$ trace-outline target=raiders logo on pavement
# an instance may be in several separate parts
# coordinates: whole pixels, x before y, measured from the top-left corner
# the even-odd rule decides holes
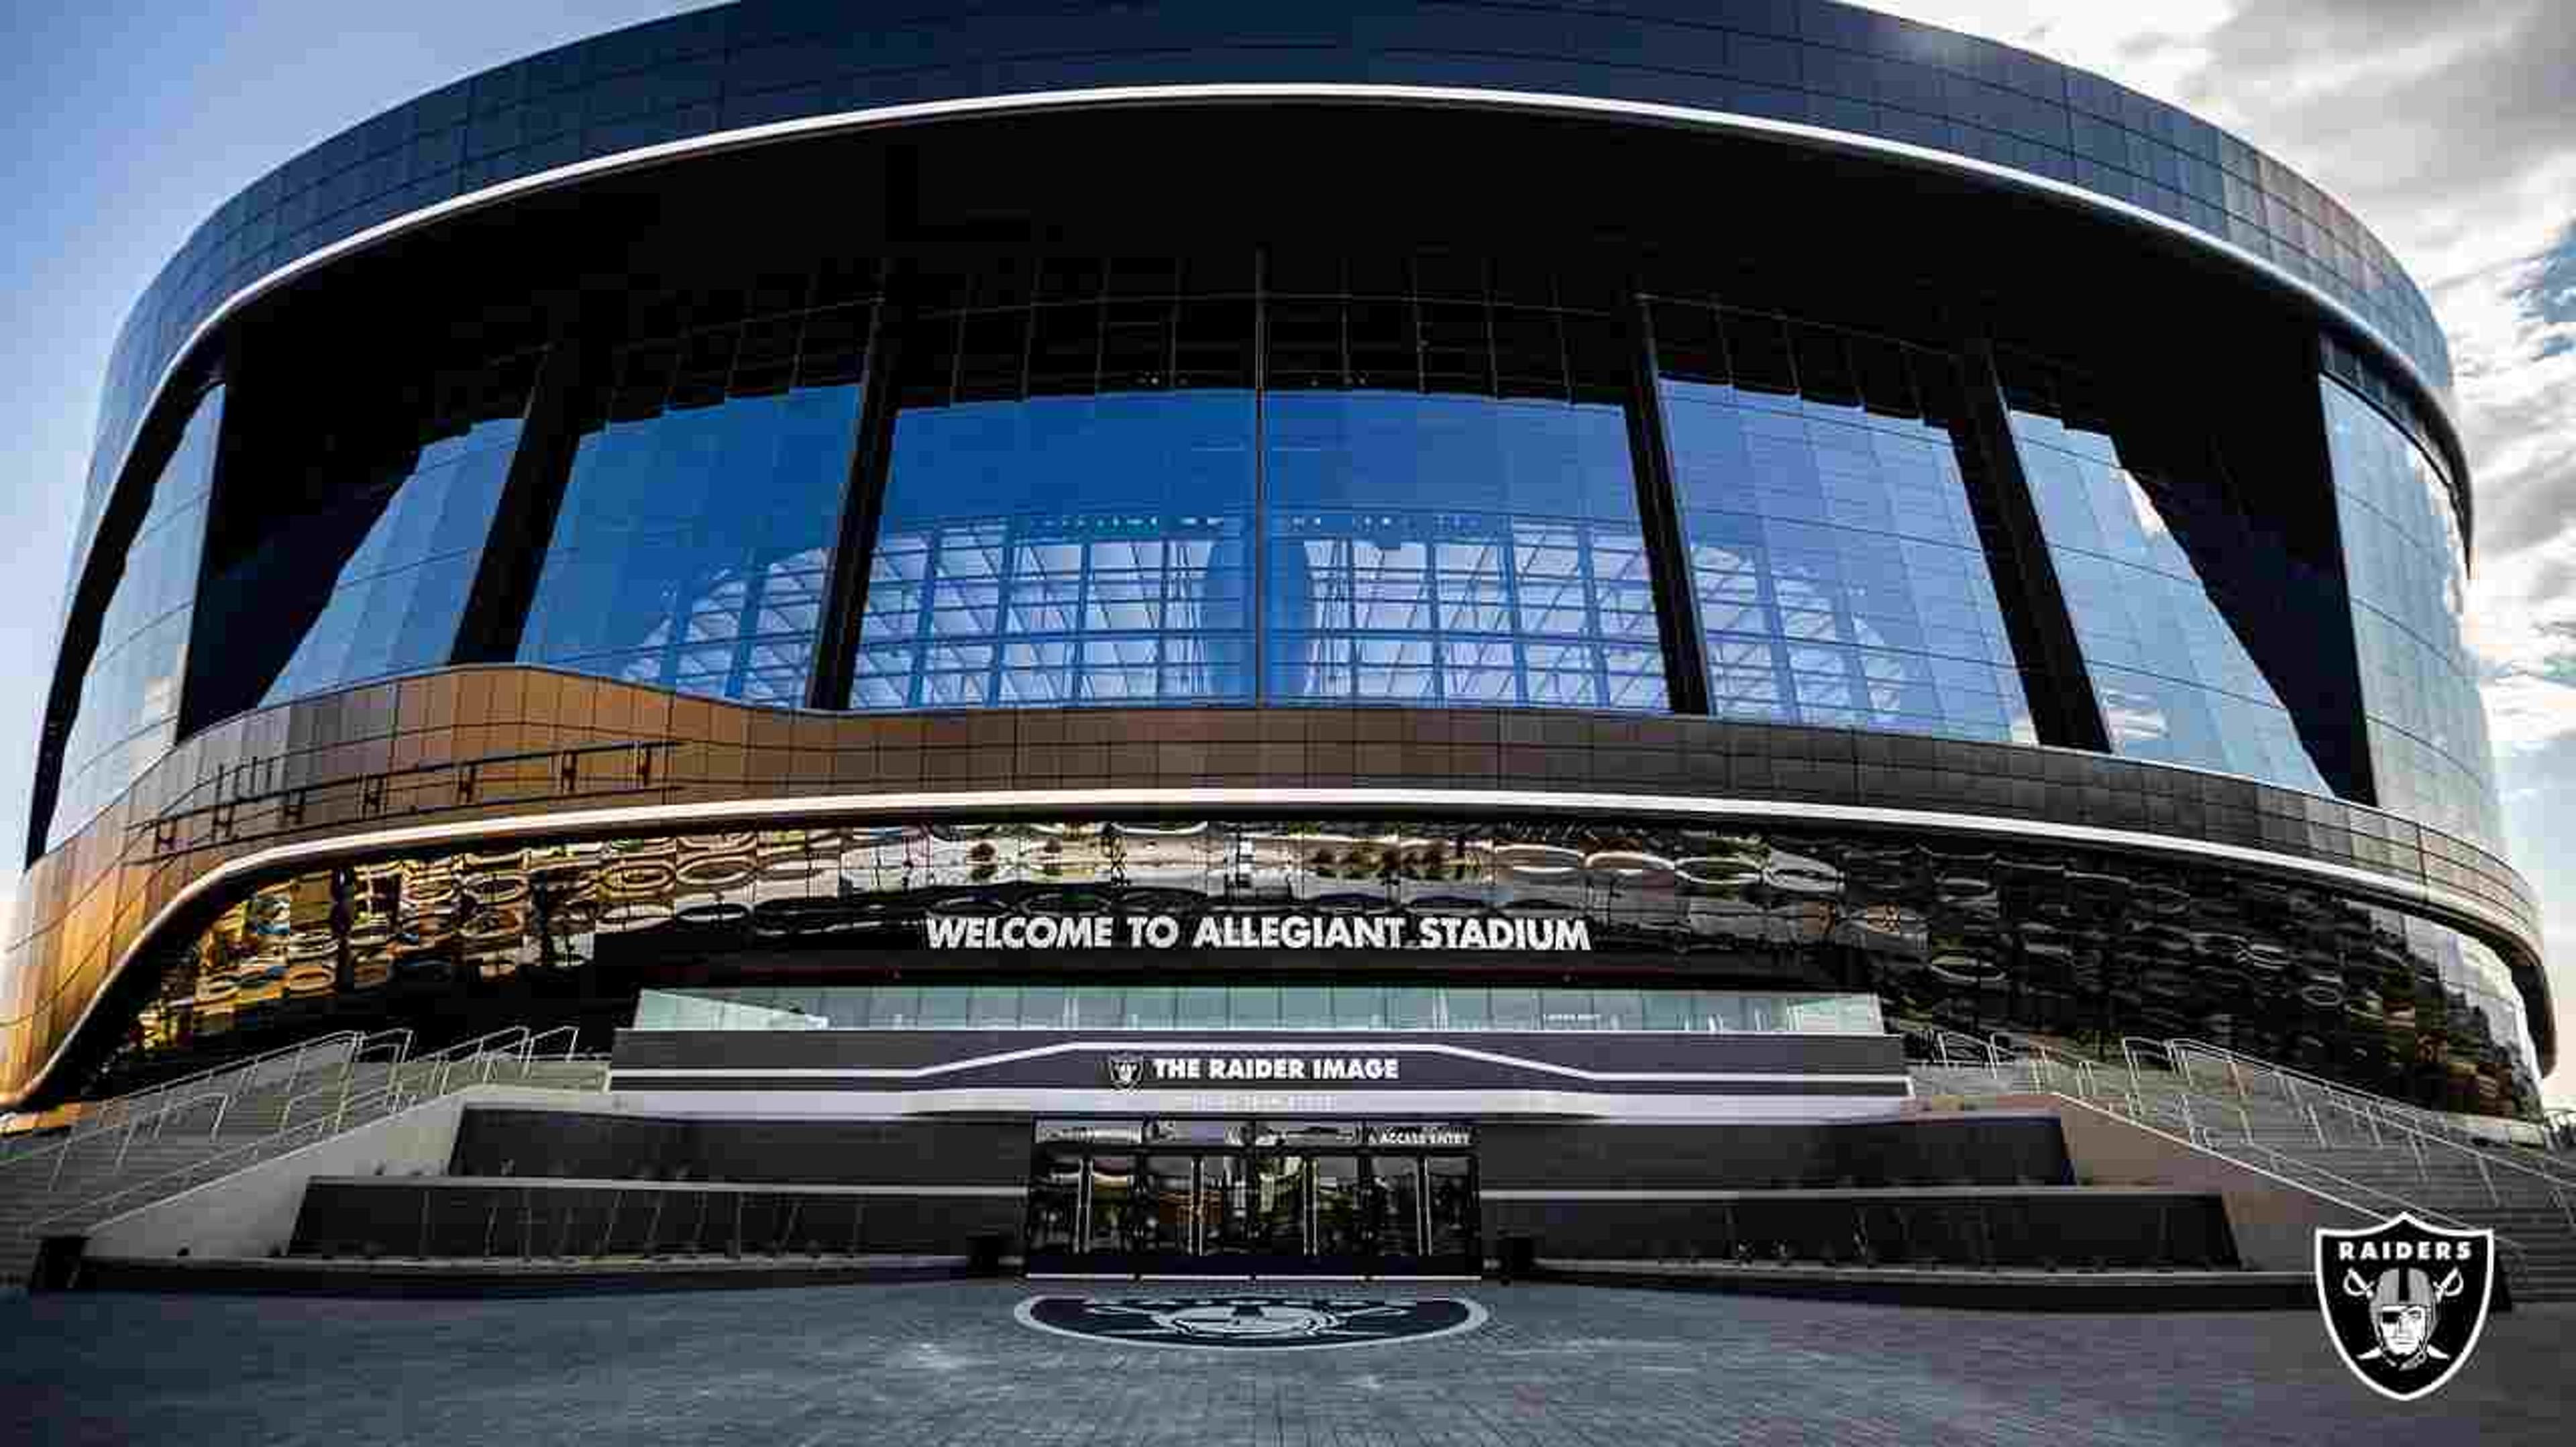
[[[2495,1274],[2493,1230],[2448,1230],[2403,1213],[2368,1230],[2318,1229],[2315,1240],[2316,1286],[2330,1338],[2348,1367],[2371,1389],[2398,1402],[2420,1399],[2449,1381],[2467,1361],[2485,1325]]]
[[[1019,1322],[1038,1330],[1118,1344],[1267,1351],[1342,1348],[1421,1340],[1473,1330],[1487,1319],[1485,1309],[1467,1298],[1388,1298],[1229,1292],[1101,1297],[1039,1296],[1022,1301],[1014,1311]]]

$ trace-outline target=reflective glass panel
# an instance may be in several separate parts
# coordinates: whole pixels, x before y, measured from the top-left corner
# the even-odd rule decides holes
[[[2063,375],[2028,366],[2007,373],[2013,439],[2115,753],[2233,773],[2318,794],[2335,793],[2289,703],[2300,695],[2288,659],[2257,659],[2258,631],[2293,616],[2298,596],[2330,596],[2331,581],[2307,575],[2283,540],[2230,501],[2229,488],[2206,438],[2187,451],[2064,401],[2078,383]]]
[[[47,832],[48,849],[78,831],[173,743],[207,520],[207,504],[224,410],[224,390],[217,386],[200,399],[153,484],[146,512],[125,555],[124,570],[102,614],[97,645],[82,676],[75,712],[61,758],[60,781]]]
[[[2319,384],[2326,419],[2377,800],[2382,807],[2495,848],[2501,836],[2486,719],[2460,626],[2466,583],[2466,552],[2443,472],[2408,433],[2340,384],[2323,378]]]
[[[1948,364],[1897,346],[1710,308],[1668,304],[1655,308],[1661,392],[1714,716],[2035,743],[2036,735],[1966,491],[1952,422],[1926,416],[1923,370]]]
[[[1272,394],[1264,406],[1268,507],[1264,624],[1269,696],[1278,701],[1439,702],[1647,709],[1664,705],[1662,663],[1622,408],[1557,400],[1370,392]]]
[[[1047,303],[934,314],[908,329],[885,501],[871,563],[852,702],[861,709],[1184,703],[1250,699],[1255,416],[1250,370],[1251,301],[1173,295],[1186,268],[1170,262],[1051,270]],[[1027,290],[984,275],[973,284],[1025,300]]]
[[[898,418],[884,519],[871,565],[854,702],[861,709],[1248,699],[1252,400],[1248,391],[1048,398],[906,410]]]
[[[519,658],[691,693],[786,707],[804,703],[839,507],[848,476],[860,387],[846,338],[863,330],[864,307],[843,307],[706,329],[621,352],[607,402],[581,435],[522,641]]]
[[[377,435],[315,457],[280,457],[277,476],[251,502],[247,488],[226,505],[278,509],[284,495],[302,495],[307,512],[282,519],[208,588],[237,617],[256,617],[276,641],[235,646],[231,668],[245,671],[274,659],[274,672],[256,701],[263,706],[371,678],[443,666],[451,661],[468,598],[516,448],[537,365],[535,353],[440,375],[372,429]]]

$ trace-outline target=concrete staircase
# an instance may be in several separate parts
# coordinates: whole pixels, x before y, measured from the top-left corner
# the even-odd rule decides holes
[[[41,1236],[82,1233],[102,1220],[215,1180],[457,1089],[487,1081],[571,1091],[604,1090],[608,1065],[601,1059],[539,1058],[526,1031],[516,1031],[405,1060],[356,1058],[350,1051],[289,1071],[264,1063],[207,1077],[153,1100],[90,1113],[70,1134],[21,1145],[0,1161],[0,1280],[13,1279],[31,1259]]]
[[[2189,1070],[2117,1066],[2052,1054],[2026,1054],[1980,1064],[1918,1065],[1912,1068],[1919,1094],[1978,1097],[2045,1092],[2067,1095],[2189,1141],[2203,1150],[2271,1173],[2315,1194],[2385,1217],[2405,1209],[2443,1225],[2493,1228],[2507,1244],[2500,1255],[2516,1301],[2576,1301],[2576,1154],[2467,1142],[2427,1129],[2423,1118],[2374,1109],[2363,1093],[2290,1084],[2287,1077],[2232,1074],[2195,1058]]]

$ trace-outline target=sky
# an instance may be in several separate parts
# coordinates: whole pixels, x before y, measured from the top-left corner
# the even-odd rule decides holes
[[[2558,952],[2576,951],[2576,64],[2576,5],[2564,0],[1878,0],[1876,8],[2017,43],[2179,104],[2265,148],[2353,208],[2424,286],[2453,345],[2459,408],[2479,502],[2469,638],[2484,665],[2512,858],[2543,895],[2546,933]],[[38,713],[108,349],[127,308],[200,219],[271,166],[389,105],[473,72],[585,34],[696,7],[634,0],[446,0],[435,6],[352,5],[346,0],[0,0],[0,168],[20,200],[0,235],[0,491],[0,526],[13,566],[1,570],[0,892],[14,883]],[[2576,1104],[2576,967],[2560,964],[2559,1031],[2566,1061],[2548,1082],[2553,1103]]]

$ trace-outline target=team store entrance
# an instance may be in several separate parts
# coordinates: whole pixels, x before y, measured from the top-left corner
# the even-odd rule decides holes
[[[1030,1274],[1162,1274],[1220,1276],[1472,1276],[1482,1269],[1472,1128],[1450,1123],[1159,1119],[1140,1121],[1042,1121],[1036,1124],[1027,1233]]]

